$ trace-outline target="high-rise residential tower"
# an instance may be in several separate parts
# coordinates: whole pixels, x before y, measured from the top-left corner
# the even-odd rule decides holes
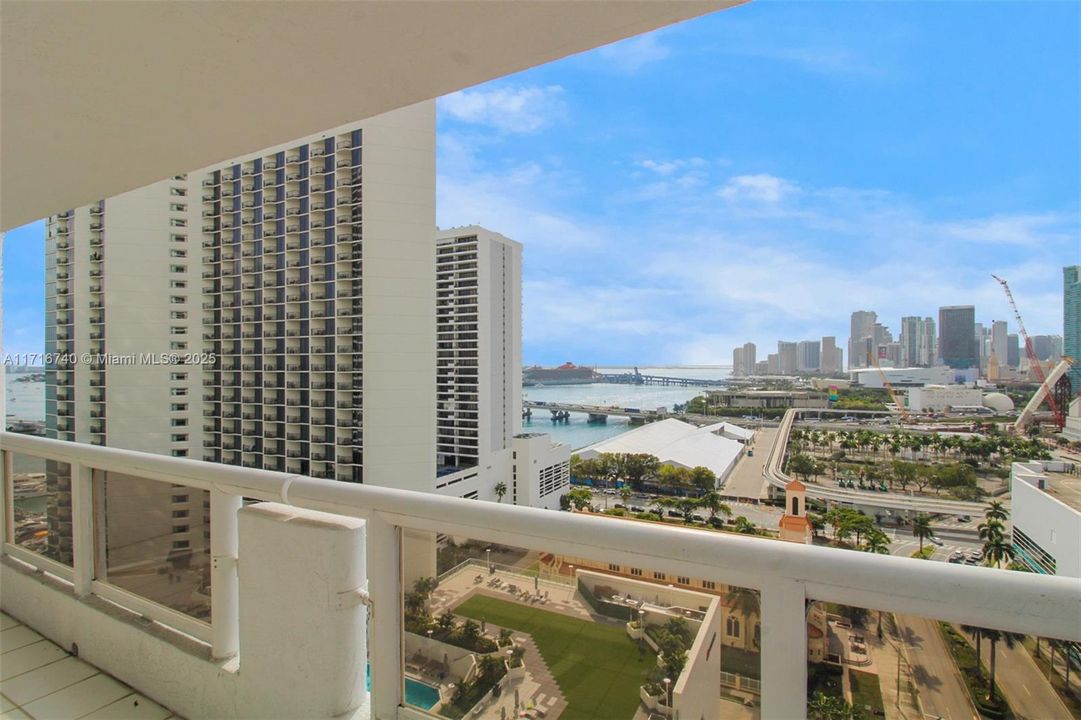
[[[943,363],[951,368],[962,369],[979,367],[980,359],[976,339],[975,307],[970,306],[944,306],[939,309],[939,335],[938,352]]]
[[[993,354],[996,358],[999,366],[1003,368],[1012,366],[1009,361],[1008,326],[1006,321],[1000,320],[996,320],[992,322],[990,342],[990,351],[988,355]]]
[[[838,354],[839,350],[836,346],[836,338],[833,336],[824,336],[821,341],[821,351],[820,368],[823,373],[834,373],[839,372],[842,368]]]
[[[748,342],[743,345],[743,364],[746,375],[752,375],[756,373],[757,358],[756,353],[757,349],[755,343]]]
[[[1071,381],[1071,392],[1076,395],[1081,391],[1081,265],[1063,267],[1063,354],[1074,359],[1074,364],[1067,375]]]
[[[321,133],[163,181],[49,218],[47,225],[47,332],[51,349],[74,358],[47,373],[47,425],[49,434],[62,439],[330,478],[430,491],[435,482],[435,458],[415,450],[433,446],[435,424],[434,103],[428,102]],[[185,606],[184,593],[198,595],[206,565],[208,504],[204,493],[109,474],[103,485],[105,566],[133,591],[157,584],[158,571],[168,569],[170,604]],[[70,503],[69,468],[55,464],[46,468],[60,525],[50,536],[61,558],[70,539],[63,504]],[[382,392],[363,394],[365,383],[374,382]]]
[[[779,373],[785,375],[790,375],[795,373],[798,368],[798,344],[794,342],[778,341],[778,353]]]
[[[1020,346],[1019,335],[1015,333],[1011,333],[1007,335],[1007,364],[1010,369],[1017,369],[1020,365]]]
[[[797,370],[801,371],[816,372],[820,370],[821,366],[821,356],[822,354],[820,341],[800,341],[797,345]]]
[[[901,324],[900,342],[901,348],[900,364],[909,367],[927,367],[933,365],[935,361],[934,349],[935,327],[933,319],[914,316],[902,317]]]
[[[871,338],[874,345],[875,329],[877,321],[877,314],[873,311],[856,311],[851,314],[849,348],[849,369],[867,367],[867,338]]]

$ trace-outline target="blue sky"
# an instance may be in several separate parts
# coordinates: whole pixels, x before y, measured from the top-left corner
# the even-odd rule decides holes
[[[777,342],[835,335],[844,344],[851,310],[872,308],[896,334],[902,314],[936,315],[938,305],[975,304],[978,322],[1013,318],[992,272],[1010,280],[1030,332],[1062,334],[1061,266],[1081,262],[1081,6],[1075,3],[796,3],[758,1],[456,93],[439,101],[437,222],[443,227],[477,222],[525,243],[524,333],[526,362],[728,364],[733,346],[754,340],[763,357]],[[7,352],[41,349],[41,224],[9,232],[5,243],[4,338]]]

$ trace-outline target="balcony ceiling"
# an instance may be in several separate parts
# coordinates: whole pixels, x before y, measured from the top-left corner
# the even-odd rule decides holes
[[[740,3],[745,0],[670,1],[527,1],[519,2],[149,2],[2,2],[0,13],[0,229],[8,229],[60,211],[327,128],[362,119],[634,35]]]

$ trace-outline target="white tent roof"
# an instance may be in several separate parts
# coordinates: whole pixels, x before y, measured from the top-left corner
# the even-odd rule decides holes
[[[701,428],[707,430],[713,433],[737,440],[751,440],[755,434],[753,430],[746,429],[727,422],[721,422]]]
[[[725,478],[744,448],[739,442],[714,434],[717,425],[700,428],[677,419],[667,419],[654,423],[650,423],[587,447],[576,453],[585,460],[603,453],[644,453],[656,456],[662,463],[690,468],[701,466],[709,468],[720,478]]]

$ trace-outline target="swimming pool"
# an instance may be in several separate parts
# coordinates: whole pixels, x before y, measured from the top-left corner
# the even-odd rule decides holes
[[[434,706],[440,699],[439,690],[436,688],[423,682],[407,677],[405,679],[405,699],[407,704],[416,707],[427,710]]]
[[[405,681],[405,700],[407,704],[427,711],[440,701],[440,694],[438,688],[406,676]],[[370,665],[366,673],[366,687],[370,692]]]

